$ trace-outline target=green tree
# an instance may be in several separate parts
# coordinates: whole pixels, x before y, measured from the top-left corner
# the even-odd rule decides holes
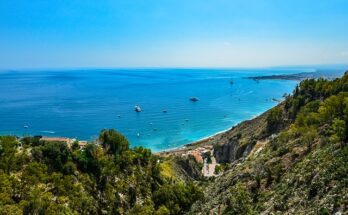
[[[8,174],[9,174],[11,170],[15,168],[16,160],[15,153],[16,155],[17,148],[19,143],[17,141],[15,137],[9,136],[1,136],[0,139],[0,169],[2,169]]]
[[[332,128],[333,132],[332,138],[335,142],[339,142],[343,141],[347,139],[346,126],[346,122],[344,120],[338,119],[337,118],[333,120]]]
[[[49,171],[62,171],[64,165],[68,160],[70,156],[70,151],[68,148],[66,143],[58,142],[47,142],[42,146],[41,151],[42,149],[42,154],[44,161],[48,166],[49,167]]]
[[[116,131],[117,130],[112,129],[106,130],[108,129],[104,129],[100,132],[99,136],[99,140],[105,150],[110,154],[120,154],[124,151],[125,151],[129,149],[129,144],[127,140],[123,135]]]
[[[267,131],[269,134],[273,133],[278,130],[282,122],[282,111],[281,107],[278,106],[272,109],[271,109],[267,117]]]
[[[164,206],[162,206],[164,205],[160,206],[156,212],[153,214],[158,215],[170,215],[170,211]]]
[[[173,214],[181,214],[188,210],[194,202],[202,198],[203,194],[201,190],[196,186],[192,183],[185,184],[181,182],[170,184],[166,184],[161,187],[155,192],[153,197],[154,201],[156,207],[164,206]]]
[[[229,200],[227,204],[228,205],[224,212],[224,214],[229,215],[250,214],[255,214],[254,210],[253,209],[253,205],[252,198],[249,192],[245,186],[245,185],[241,183],[237,183],[236,185],[232,187],[231,191],[232,195]]]

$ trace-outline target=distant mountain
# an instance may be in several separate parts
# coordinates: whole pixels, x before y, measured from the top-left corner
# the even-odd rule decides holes
[[[248,79],[252,79],[256,81],[263,80],[277,79],[278,80],[296,80],[315,79],[319,78],[332,79],[337,78],[341,76],[344,72],[344,70],[338,69],[321,69],[314,72],[306,72],[291,74],[269,75],[271,76],[256,76],[248,77]]]

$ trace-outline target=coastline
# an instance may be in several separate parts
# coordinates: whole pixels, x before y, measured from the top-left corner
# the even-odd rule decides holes
[[[178,147],[160,151],[153,153],[157,155],[164,156],[169,155],[176,154],[176,155],[184,153],[189,150],[191,150],[197,147],[204,145],[210,144],[220,136],[225,133],[231,130],[235,126],[233,126],[229,128],[215,133],[206,137],[204,137],[195,141],[188,143]]]
[[[211,135],[176,148],[169,149],[156,152],[153,154],[163,157],[168,157],[173,155],[180,156],[188,152],[196,149],[200,147],[207,148],[211,147],[217,144],[222,144],[228,142],[230,138],[235,136],[239,133],[243,133],[242,141],[249,141],[251,137],[254,133],[260,134],[264,128],[262,125],[265,125],[266,119],[268,115],[269,111],[275,107],[284,104],[281,102],[276,105],[262,112],[257,115],[245,120],[239,122],[229,128],[215,133]]]

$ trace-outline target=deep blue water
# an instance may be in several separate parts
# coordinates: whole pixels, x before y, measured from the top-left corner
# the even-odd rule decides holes
[[[239,122],[253,117],[276,105],[272,98],[281,99],[283,94],[292,92],[297,81],[273,80],[266,80],[257,82],[244,78],[249,76],[305,72],[310,70],[283,69],[279,70],[228,70],[198,69],[138,69],[130,70],[120,70],[33,71],[6,71],[0,72],[0,134],[60,136],[73,137],[86,140],[95,139],[102,128],[114,128],[127,136],[133,146],[142,145],[156,151],[177,147],[229,128]],[[138,114],[133,109],[136,104],[140,105],[143,111]],[[190,102],[189,97],[199,97],[199,102]],[[229,84],[231,79],[235,84]],[[163,113],[163,108],[169,112]],[[28,125],[28,130],[23,126]]]

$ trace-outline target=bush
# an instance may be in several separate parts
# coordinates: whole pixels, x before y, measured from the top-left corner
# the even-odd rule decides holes
[[[267,117],[267,133],[270,134],[271,134],[277,131],[281,126],[282,120],[282,111],[281,107],[278,106],[272,109],[271,109]]]

